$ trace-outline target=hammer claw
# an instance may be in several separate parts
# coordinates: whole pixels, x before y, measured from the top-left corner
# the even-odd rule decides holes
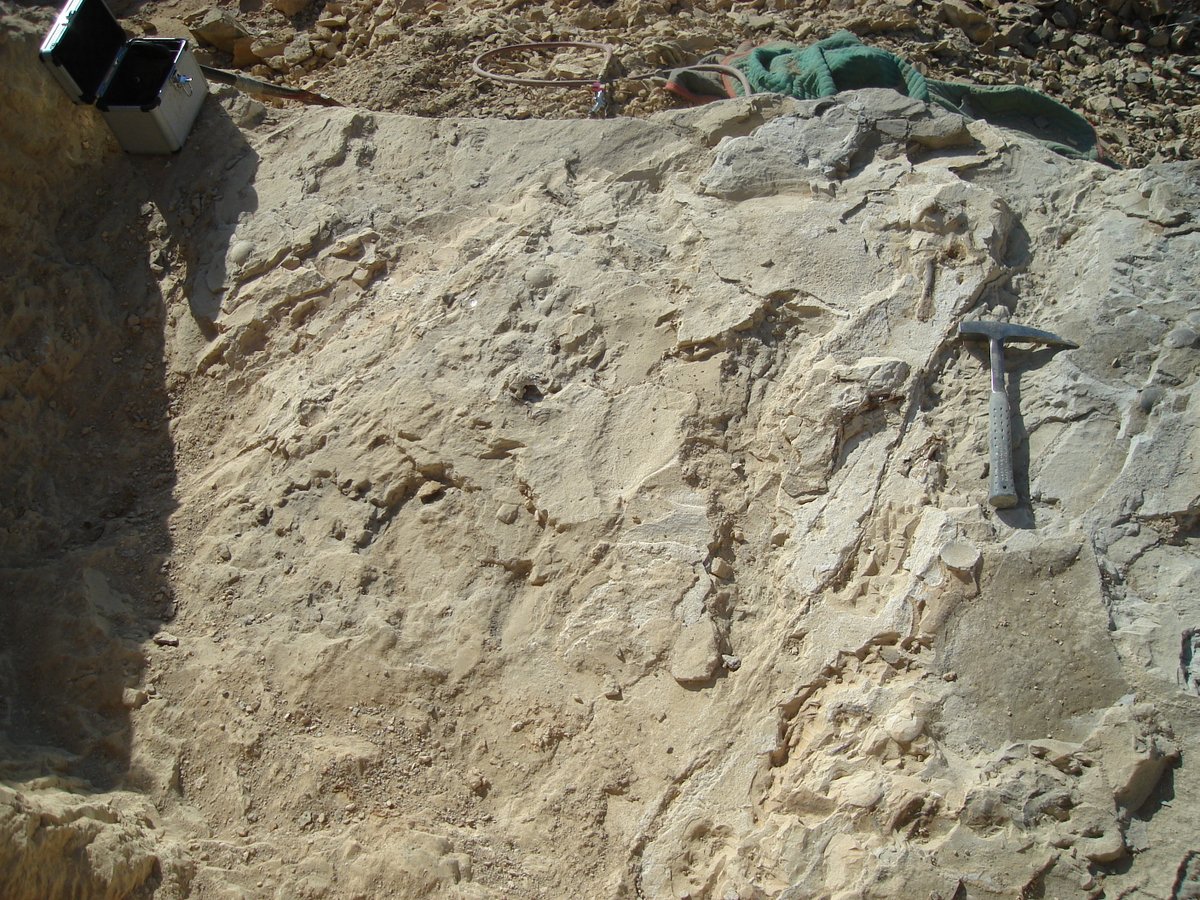
[[[1015,341],[1038,343],[1054,346],[1075,349],[1078,345],[1047,331],[1013,323],[975,320],[959,323],[959,335],[966,339],[994,339],[1004,343]]]

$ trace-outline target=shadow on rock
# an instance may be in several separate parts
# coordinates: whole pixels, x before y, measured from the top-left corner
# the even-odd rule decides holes
[[[33,33],[0,49],[19,58],[4,112],[30,124],[5,135],[0,154],[10,179],[2,229],[14,236],[0,283],[0,477],[7,486],[0,500],[0,621],[0,776],[17,781],[55,773],[82,780],[94,790],[123,786],[131,772],[132,716],[154,698],[155,656],[177,652],[177,640],[161,629],[175,615],[170,566],[176,473],[168,381],[167,321],[192,314],[185,304],[203,272],[223,271],[226,243],[240,212],[255,202],[253,193],[235,189],[253,178],[258,160],[218,100],[209,99],[191,140],[172,158],[122,155],[93,110],[73,108],[36,63]]]

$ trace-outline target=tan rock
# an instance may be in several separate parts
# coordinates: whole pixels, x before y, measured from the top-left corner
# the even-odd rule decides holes
[[[944,21],[962,29],[975,44],[983,44],[994,34],[994,28],[987,14],[967,0],[941,0],[938,10],[939,17]]]
[[[722,580],[727,580],[733,577],[734,569],[727,561],[720,557],[715,557],[710,564],[710,571],[713,576]]]
[[[1120,705],[1107,712],[1101,724],[1084,743],[1084,750],[1099,755],[1102,762],[1102,770],[1112,790],[1112,798],[1121,808],[1129,813],[1136,812],[1150,795],[1169,766],[1173,765],[1178,758],[1178,747],[1151,725],[1135,718],[1131,707]]]
[[[284,48],[288,45],[288,41],[280,38],[272,37],[261,37],[253,40],[251,44],[251,53],[260,60],[269,60],[283,54]]]
[[[312,0],[268,0],[271,7],[289,17],[297,15],[308,9],[312,4]]]
[[[251,39],[251,33],[231,12],[218,9],[211,9],[200,17],[188,23],[192,33],[200,44],[210,46],[227,53],[233,53],[238,42]]]
[[[231,52],[232,56],[232,63],[235,68],[248,68],[255,65],[261,57],[253,51],[257,40],[252,37],[242,37],[233,41]]]
[[[713,679],[720,668],[721,660],[716,624],[707,618],[696,624],[684,627],[680,632],[670,653],[670,669],[672,677],[681,685],[688,687],[703,686]]]
[[[305,35],[297,35],[290,43],[285,46],[282,55],[285,61],[290,65],[294,66],[304,62],[312,57],[314,51],[310,41]]]

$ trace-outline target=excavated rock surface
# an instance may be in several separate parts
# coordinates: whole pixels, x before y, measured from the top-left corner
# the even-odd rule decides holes
[[[1068,161],[1018,138],[875,89],[813,104],[758,97],[642,119],[579,121],[431,119],[353,110],[269,110],[229,92],[210,98],[183,153],[168,159],[121,156],[91,110],[72,108],[35,65],[36,30],[9,19],[0,42],[5,69],[3,167],[0,384],[1,678],[0,895],[146,897],[844,897],[1183,896],[1200,889],[1197,775],[1185,751],[1200,738],[1197,575],[1200,165],[1176,162],[1127,171]],[[978,317],[1037,325],[1078,343],[1079,350],[1011,349],[1008,355],[1019,507],[1001,512],[987,506],[987,351],[957,339],[958,322]]]

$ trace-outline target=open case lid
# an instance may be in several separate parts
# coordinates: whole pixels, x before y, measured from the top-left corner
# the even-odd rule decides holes
[[[39,54],[74,102],[88,104],[94,102],[126,41],[126,34],[103,0],[68,0],[42,44]]]

